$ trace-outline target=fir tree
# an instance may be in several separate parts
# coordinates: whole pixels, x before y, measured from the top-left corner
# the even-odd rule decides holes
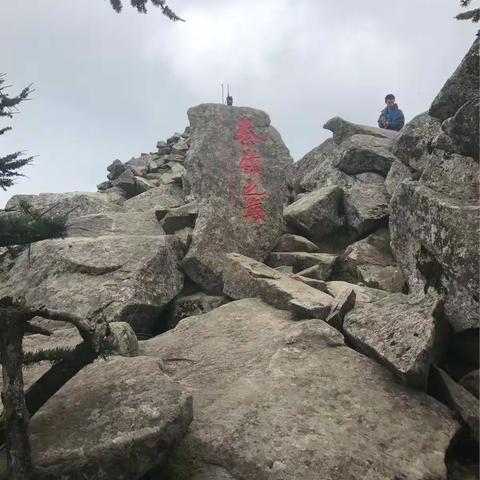
[[[177,15],[167,5],[165,0],[150,0],[151,4],[157,7],[161,8],[163,14],[173,21],[185,21]],[[147,13],[147,9],[146,6],[149,0],[130,0],[131,6],[137,9],[138,12],[143,13]],[[123,6],[121,0],[110,0],[111,6],[117,13],[121,12]]]
[[[478,23],[480,20],[480,8],[476,8],[471,10],[458,14],[455,18],[459,20],[470,20],[475,23]],[[471,4],[471,0],[460,0],[460,6],[465,8],[467,7]]]
[[[24,176],[18,170],[32,162],[32,157],[22,157],[23,152],[15,152],[0,157],[0,188],[5,189],[13,185],[15,177]],[[19,95],[11,97],[6,94],[6,90],[9,86],[5,85],[5,75],[0,73],[0,117],[5,117],[12,118],[13,114],[18,112],[17,107],[22,101],[26,100],[33,90],[29,85],[21,91]],[[11,126],[0,128],[0,136],[11,130]]]

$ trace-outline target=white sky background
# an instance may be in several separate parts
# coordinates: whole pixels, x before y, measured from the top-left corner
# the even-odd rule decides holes
[[[152,6],[147,15],[138,14],[127,2],[121,14],[114,13],[107,0],[0,0],[0,72],[5,72],[13,94],[32,82],[36,90],[31,101],[20,104],[21,113],[11,121],[0,120],[0,127],[10,124],[14,130],[0,137],[0,155],[21,149],[37,157],[33,165],[23,169],[28,178],[19,178],[15,186],[0,194],[0,209],[13,194],[64,191],[96,191],[96,184],[106,179],[106,166],[116,158],[125,161],[141,152],[155,151],[156,140],[165,139],[188,124],[186,112],[189,107],[206,102],[221,102],[221,83],[230,83],[235,105],[256,107],[267,111],[296,161],[331,135],[321,127],[329,118],[339,115],[350,121],[375,125],[385,94],[394,93],[408,120],[427,109],[435,95],[454,70],[472,43],[478,26],[452,19],[461,10],[457,0],[295,0],[169,0],[168,4],[187,23],[173,23]]]

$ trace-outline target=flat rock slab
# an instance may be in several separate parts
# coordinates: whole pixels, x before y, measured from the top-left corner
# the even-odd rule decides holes
[[[32,207],[40,212],[45,212],[52,216],[57,215],[66,215],[69,219],[85,215],[109,212],[122,211],[122,206],[125,199],[120,194],[114,193],[80,192],[70,192],[66,193],[41,193],[37,195],[15,195],[8,201],[5,207],[5,211],[19,211],[19,205],[21,201],[28,202]]]
[[[404,381],[414,387],[425,388],[430,367],[443,351],[446,341],[445,335],[447,330],[438,317],[440,306],[438,298],[428,296],[409,296],[401,294],[392,294],[380,300],[363,304],[357,307],[346,315],[343,326],[345,333],[358,350],[378,360],[389,368]]]
[[[332,131],[334,141],[339,144],[348,138],[358,134],[364,135],[368,135],[380,138],[391,139],[395,138],[398,134],[398,132],[365,125],[357,124],[347,121],[339,117],[333,117],[324,124],[323,128]]]
[[[284,209],[284,216],[287,223],[298,230],[312,240],[320,240],[334,232],[345,224],[342,212],[342,203],[343,193],[342,189],[336,186],[322,188],[306,194]]]
[[[181,188],[172,184],[170,185],[159,185],[161,186],[149,190],[125,201],[124,205],[125,209],[134,211],[163,210],[180,206],[184,204],[183,196],[183,192]]]
[[[176,383],[163,373],[157,360],[144,357],[127,358],[114,356],[107,361],[99,360],[83,369],[48,401],[31,420],[30,433],[35,480],[56,480],[60,479],[77,480],[108,478],[123,480],[136,480],[161,462],[171,447],[183,438],[192,419],[192,398]]]
[[[166,234],[158,222],[154,212],[112,212],[88,215],[75,218],[69,221],[67,227],[67,237],[89,237],[112,236],[125,235],[158,236]]]
[[[434,381],[439,382],[437,386],[440,390],[437,392],[445,403],[459,414],[463,421],[467,425],[478,442],[479,438],[480,403],[477,398],[461,385],[453,380],[447,373],[438,367],[434,367]]]
[[[376,289],[353,284],[343,281],[331,281],[327,283],[327,289],[328,293],[337,299],[338,297],[342,297],[352,289],[355,293],[356,297],[355,301],[355,305],[360,305],[360,304],[373,302],[389,296],[388,292]]]
[[[324,318],[329,314],[333,298],[329,295],[292,278],[288,275],[242,255],[234,253],[227,255],[224,270],[224,293],[232,298],[237,299],[252,297],[257,297],[274,306],[281,309],[292,309],[303,318]]]
[[[314,253],[319,251],[319,249],[314,243],[303,237],[298,235],[290,234],[283,234],[281,238],[279,243],[275,247],[275,251],[280,252],[297,252],[301,251]]]
[[[336,262],[338,257],[335,255],[324,253],[292,252],[272,252],[267,259],[266,263],[273,268],[281,266],[292,266],[294,274],[312,267],[316,267],[317,280],[327,280],[329,277]]]
[[[384,367],[345,346],[342,335],[321,321],[315,320],[293,323],[290,314],[267,305],[258,299],[246,299],[229,303],[201,317],[191,317],[180,322],[176,329],[142,343],[142,353],[162,359],[170,375],[195,395],[194,418],[184,444],[191,457],[226,470],[234,479],[303,480],[347,480],[359,479],[378,480],[395,479],[424,480],[428,478],[446,480],[445,452],[457,427],[447,408],[424,393],[411,390],[396,381]]]
[[[237,252],[262,261],[273,249],[280,239],[283,229],[283,207],[287,200],[288,192],[287,186],[293,165],[293,161],[279,134],[271,125],[267,114],[259,110],[243,107],[229,107],[217,104],[203,104],[188,110],[191,129],[190,146],[185,162],[187,173],[185,182],[194,198],[198,201],[199,211],[190,248],[183,262],[183,267],[188,276],[207,291],[221,293],[223,285],[222,275],[224,255],[230,252]]]
[[[103,313],[108,321],[124,321],[131,324],[136,333],[147,333],[154,328],[160,310],[183,289],[183,274],[179,269],[176,250],[169,236],[158,236],[106,236],[94,238],[72,238],[40,241],[32,244],[30,252],[23,252],[8,273],[8,280],[0,286],[1,295],[24,296],[28,304],[66,311],[85,317],[91,312]]]

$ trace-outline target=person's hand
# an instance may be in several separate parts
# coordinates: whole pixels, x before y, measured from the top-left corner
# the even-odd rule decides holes
[[[385,119],[384,124],[387,128],[390,124],[391,123],[387,120],[386,121]]]

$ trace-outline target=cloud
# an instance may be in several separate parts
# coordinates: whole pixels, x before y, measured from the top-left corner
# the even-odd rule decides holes
[[[7,27],[0,30],[0,57],[0,70],[7,73],[9,82],[19,89],[33,80],[36,90],[33,100],[22,104],[21,113],[12,122],[14,129],[0,139],[0,154],[22,149],[38,156],[34,165],[24,169],[29,178],[20,178],[16,186],[0,194],[0,207],[13,194],[46,191],[95,190],[95,185],[105,179],[105,168],[114,159],[128,160],[131,156],[153,149],[157,141],[187,126],[186,109],[201,102],[220,102],[222,84],[230,83],[235,104],[256,107],[267,111],[294,157],[298,159],[330,135],[322,126],[331,116],[340,115],[352,121],[374,124],[386,93],[394,92],[408,119],[427,109],[432,99],[466,52],[474,38],[476,27],[453,19],[459,8],[453,0],[415,0],[392,2],[346,0],[339,2],[268,0],[221,0],[170,0],[169,4],[187,23],[170,23],[157,9],[151,8],[147,15],[140,15],[127,6],[119,16],[110,8],[107,1],[85,0],[78,2],[16,0],[2,3],[0,17],[8,19]]]

